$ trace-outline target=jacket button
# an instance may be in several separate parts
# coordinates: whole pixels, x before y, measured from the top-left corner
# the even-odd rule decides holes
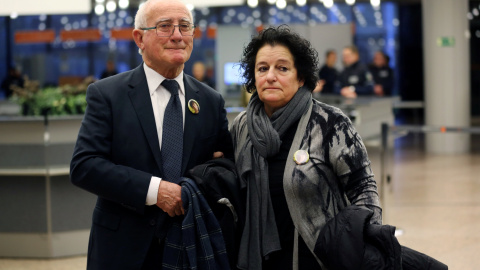
[[[155,226],[156,222],[155,219],[151,219],[149,223],[151,227],[152,226]]]

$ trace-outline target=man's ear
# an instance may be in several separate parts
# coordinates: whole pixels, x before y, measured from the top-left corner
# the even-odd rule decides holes
[[[134,29],[132,33],[133,38],[136,44],[140,50],[142,50],[144,49],[143,36],[143,30],[138,29]]]

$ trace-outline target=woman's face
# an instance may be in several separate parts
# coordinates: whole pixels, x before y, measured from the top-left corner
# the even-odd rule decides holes
[[[256,55],[255,72],[255,85],[260,99],[264,104],[267,115],[270,116],[277,110],[286,105],[293,97],[304,82],[298,80],[297,71],[294,64],[294,59],[288,48],[282,45],[278,45],[272,46],[267,44],[260,48]]]

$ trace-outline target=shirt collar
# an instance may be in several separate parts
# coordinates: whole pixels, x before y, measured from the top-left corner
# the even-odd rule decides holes
[[[157,90],[159,86],[166,78],[158,73],[154,70],[147,66],[144,61],[143,65],[146,77],[150,95],[153,95],[156,90]],[[184,75],[183,71],[173,80],[176,80],[180,87],[179,92],[180,95],[184,95],[184,88],[185,90],[183,79],[183,75]]]

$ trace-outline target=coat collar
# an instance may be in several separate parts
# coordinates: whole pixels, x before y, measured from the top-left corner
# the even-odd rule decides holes
[[[130,88],[128,94],[142,128],[147,141],[149,145],[162,176],[163,174],[163,169],[158,138],[155,121],[149,90],[143,65],[141,65],[134,69],[128,81]]]
[[[201,112],[198,114],[192,114],[188,108],[188,104],[190,100],[194,100],[201,104],[201,97],[199,89],[195,86],[193,82],[193,78],[186,74],[184,74],[185,98],[185,114],[184,137],[183,155],[182,166],[182,175],[185,171],[189,161],[196,137],[196,135],[201,128],[201,121],[198,121]]]

